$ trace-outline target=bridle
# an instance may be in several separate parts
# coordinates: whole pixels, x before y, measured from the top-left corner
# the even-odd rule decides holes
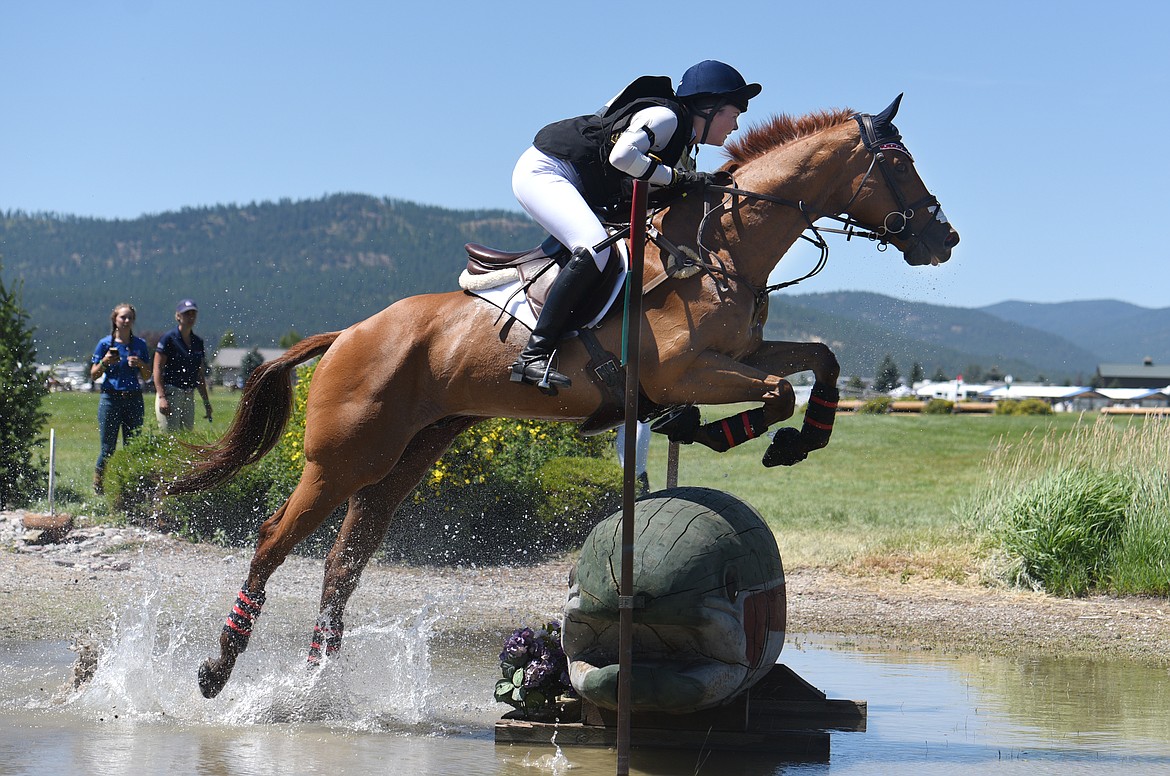
[[[822,233],[844,234],[847,241],[859,237],[879,242],[878,250],[885,251],[894,235],[905,237],[909,241],[908,251],[921,242],[921,234],[911,226],[915,212],[925,205],[937,219],[941,211],[937,198],[931,193],[909,204],[896,179],[886,152],[893,150],[905,154],[913,163],[913,157],[902,143],[900,134],[889,125],[892,132],[881,134],[874,127],[873,117],[868,114],[856,114],[852,117],[858,122],[863,143],[872,156],[868,169],[840,214],[819,212],[811,209],[803,202],[739,188],[732,178],[730,186],[709,185],[704,189],[725,194],[719,205],[708,208],[699,223],[695,241],[700,253],[689,251],[672,244],[648,220],[647,233],[650,240],[673,257],[675,264],[687,275],[702,272],[711,277],[722,293],[730,291],[728,281],[736,280],[752,290],[759,305],[773,292],[792,286],[820,273],[828,263],[829,245]],[[743,276],[727,268],[716,252],[703,244],[703,237],[711,214],[726,212],[736,198],[770,202],[799,210],[805,219],[807,232],[799,236],[816,246],[820,252],[819,259],[810,271],[796,279],[757,288]],[[885,215],[881,226],[875,228],[861,223],[847,213],[873,174],[875,166],[882,176],[898,207]],[[838,222],[841,227],[818,227],[815,222],[824,218]]]
[[[909,249],[921,241],[921,235],[912,227],[912,220],[917,209],[926,206],[934,216],[941,210],[937,198],[929,192],[923,197],[911,203],[907,203],[904,195],[894,177],[890,162],[885,152],[891,150],[902,153],[913,162],[913,157],[902,142],[900,134],[895,130],[882,137],[874,127],[873,118],[870,114],[855,114],[853,118],[859,123],[862,141],[873,156],[870,168],[871,172],[875,162],[898,206],[898,210],[889,212],[884,220],[882,228],[886,234],[905,234],[909,241]],[[890,218],[900,218],[898,229],[890,228]],[[859,192],[860,187],[848,204],[851,205]]]

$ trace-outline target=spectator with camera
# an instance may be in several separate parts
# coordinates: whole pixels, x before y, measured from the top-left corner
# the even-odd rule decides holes
[[[124,444],[137,434],[143,423],[144,407],[141,381],[150,375],[149,349],[144,339],[134,336],[132,330],[136,317],[135,307],[127,303],[120,303],[111,312],[111,333],[98,341],[91,362],[91,379],[95,381],[101,379],[98,418],[100,449],[96,464],[93,485],[96,494],[103,493],[103,477],[106,460],[114,452],[120,433]]]

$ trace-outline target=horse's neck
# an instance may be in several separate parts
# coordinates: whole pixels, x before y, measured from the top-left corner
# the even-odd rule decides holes
[[[743,165],[735,174],[737,187],[800,204],[812,214],[835,213],[843,204],[841,191],[847,191],[855,161],[856,133],[851,134],[848,127],[839,126],[825,130],[769,152]],[[735,265],[735,270],[755,284],[763,285],[777,264],[808,226],[808,218],[798,207],[742,197],[722,219],[728,238],[728,253]]]

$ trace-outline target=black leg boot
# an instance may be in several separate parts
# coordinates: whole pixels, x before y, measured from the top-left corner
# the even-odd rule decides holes
[[[553,282],[535,327],[526,346],[512,366],[510,380],[536,385],[545,393],[555,394],[557,387],[571,387],[571,379],[551,367],[557,345],[573,313],[595,291],[602,275],[594,261],[592,253],[586,248],[574,249],[572,257]]]

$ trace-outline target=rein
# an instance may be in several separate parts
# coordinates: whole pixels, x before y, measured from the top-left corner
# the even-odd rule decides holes
[[[857,237],[878,241],[883,251],[890,243],[886,235],[897,230],[889,230],[884,227],[874,230],[848,216],[813,211],[802,202],[732,186],[712,185],[705,188],[727,195],[718,206],[708,209],[700,221],[696,236],[696,245],[710,260],[705,262],[697,253],[674,245],[648,222],[647,233],[652,242],[672,256],[681,271],[693,270],[683,277],[702,271],[711,278],[722,293],[730,291],[729,281],[737,281],[747,286],[753,293],[757,306],[763,303],[771,293],[797,284],[820,273],[827,264],[830,248],[822,233],[844,234],[847,240]],[[799,210],[805,219],[806,227],[813,234],[801,234],[800,238],[812,243],[819,249],[820,255],[813,268],[799,278],[758,288],[744,276],[728,269],[718,257],[717,253],[704,245],[702,237],[706,229],[708,219],[713,213],[727,210],[733,197],[765,201]],[[821,218],[828,218],[841,224],[843,228],[819,227],[814,223]],[[861,183],[850,199],[851,206],[872,172],[876,156]]]

